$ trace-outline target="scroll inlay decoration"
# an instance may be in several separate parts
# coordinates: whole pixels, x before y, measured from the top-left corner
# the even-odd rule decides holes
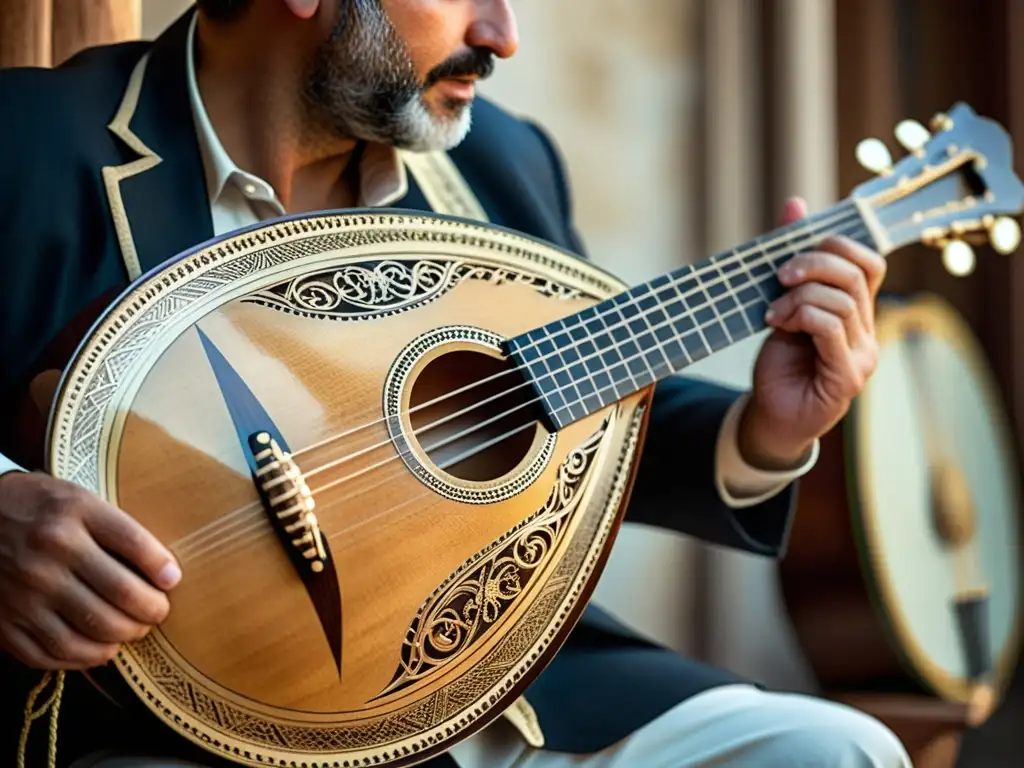
[[[568,455],[559,468],[556,483],[544,506],[509,532],[469,560],[428,598],[409,628],[402,649],[402,657],[393,679],[379,696],[391,694],[423,679],[461,657],[513,607],[532,579],[548,561],[585,492],[595,456],[612,421],[608,417],[587,440]]]
[[[580,292],[543,277],[495,266],[483,266],[456,260],[390,260],[353,264],[285,281],[253,294],[244,301],[312,318],[338,320],[359,320],[405,311],[433,301],[466,280],[483,280],[496,285],[515,283],[530,285],[543,295],[563,299],[574,299],[583,296]]]

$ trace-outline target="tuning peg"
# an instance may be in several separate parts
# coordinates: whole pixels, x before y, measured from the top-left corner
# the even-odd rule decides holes
[[[989,229],[989,240],[994,250],[1004,255],[1014,252],[1021,243],[1021,228],[1017,220],[1007,217],[998,217]]]
[[[920,153],[930,140],[932,136],[927,129],[919,122],[912,120],[903,120],[895,127],[895,135],[900,144],[909,151],[916,154]]]
[[[892,160],[889,151],[883,142],[875,138],[868,138],[859,142],[856,148],[856,157],[858,161],[865,169],[878,174],[887,174],[892,172]]]
[[[942,257],[943,263],[947,271],[952,275],[958,277],[965,277],[974,271],[976,260],[974,252],[970,245],[961,240],[950,240],[943,248]]]
[[[938,113],[931,119],[930,124],[931,130],[936,133],[943,131],[947,131],[953,129],[953,120],[947,115],[943,113]]]

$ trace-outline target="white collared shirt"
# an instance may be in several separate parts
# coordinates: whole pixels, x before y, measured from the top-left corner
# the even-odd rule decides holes
[[[193,15],[188,35],[187,78],[191,106],[209,195],[214,235],[219,236],[287,213],[272,186],[263,179],[238,167],[226,152],[211,123],[200,93],[196,76],[194,51],[197,16]],[[770,472],[752,467],[744,461],[738,449],[737,426],[748,398],[745,394],[729,409],[720,431],[716,449],[716,485],[723,502],[734,508],[753,506],[779,493],[791,482],[807,473],[816,464],[820,446],[816,440],[811,454],[804,464],[790,471]],[[388,145],[368,144],[360,162],[360,207],[385,207],[397,202],[406,195],[408,188],[407,169],[399,153]],[[0,475],[18,467],[0,454]]]
[[[218,236],[286,213],[272,186],[262,178],[238,167],[225,150],[212,125],[200,94],[195,67],[195,37],[198,14],[193,14],[187,40],[187,82],[191,107],[206,179],[213,220],[214,235]],[[392,205],[404,197],[408,190],[407,170],[398,153],[390,146],[369,142],[363,151],[360,166],[360,197],[356,207],[374,208]]]

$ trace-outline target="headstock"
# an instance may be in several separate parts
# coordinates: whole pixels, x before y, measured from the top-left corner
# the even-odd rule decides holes
[[[997,122],[977,116],[970,107],[959,102],[953,109],[932,119],[930,132],[917,122],[905,121],[896,126],[896,138],[910,153],[894,165],[884,144],[876,139],[867,139],[857,146],[858,161],[879,176],[857,187],[851,195],[863,212],[882,251],[887,253],[917,241],[943,249],[944,264],[951,273],[963,275],[973,270],[974,254],[970,244],[991,244],[995,250],[1006,255],[1016,250],[1021,240],[1021,228],[1015,219],[1024,209],[1024,186],[1013,170],[1012,143],[1009,135]]]

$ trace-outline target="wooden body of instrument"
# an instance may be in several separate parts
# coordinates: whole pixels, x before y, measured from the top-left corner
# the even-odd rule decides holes
[[[654,382],[763,329],[766,306],[781,293],[776,270],[795,254],[840,233],[886,253],[934,232],[986,231],[998,214],[1021,212],[1024,190],[1011,169],[1009,140],[1004,130],[959,104],[930,145],[900,163],[900,177],[874,179],[840,204],[729,251],[629,289],[591,264],[523,235],[466,220],[397,211],[360,211],[271,221],[198,248],[137,281],[95,325],[64,372],[48,430],[48,469],[125,508],[170,547],[183,564],[184,580],[171,594],[171,617],[145,639],[122,648],[114,667],[134,694],[165,724],[213,752],[245,764],[408,765],[421,762],[475,732],[511,705],[562,644],[597,582],[623,514],[643,438]],[[987,193],[976,205],[957,206],[979,184]]]
[[[1024,507],[1014,440],[983,352],[963,320],[939,298],[922,296],[880,305],[877,323],[880,352],[879,368],[843,423],[824,438],[818,464],[804,480],[788,551],[781,565],[782,590],[797,637],[824,690],[841,696],[856,691],[922,693],[969,706],[974,725],[989,715],[1011,680],[1021,647],[1022,592],[1021,517]],[[986,607],[979,621],[985,669],[974,671],[957,612],[957,603],[982,598]]]
[[[185,735],[248,761],[292,761],[297,753],[347,765],[419,761],[491,720],[513,701],[559,646],[587,602],[618,526],[645,424],[647,392],[642,391],[552,434],[537,425],[445,471],[440,466],[449,455],[537,420],[533,391],[504,372],[499,342],[596,303],[622,287],[587,263],[495,229],[387,213],[317,218],[266,226],[193,255],[136,286],[96,328],[68,376],[54,420],[53,469],[132,512],[178,556],[186,576],[172,594],[172,614],[159,630],[124,650],[117,663],[151,710]],[[254,484],[244,445],[261,429],[285,436],[297,473],[265,491],[275,513],[310,495],[327,560],[305,557],[316,542],[302,541],[298,558],[282,542]],[[250,407],[243,387],[265,411],[241,438],[230,409]],[[308,529],[294,528],[284,538],[301,541]],[[466,393],[416,409],[463,387]]]

